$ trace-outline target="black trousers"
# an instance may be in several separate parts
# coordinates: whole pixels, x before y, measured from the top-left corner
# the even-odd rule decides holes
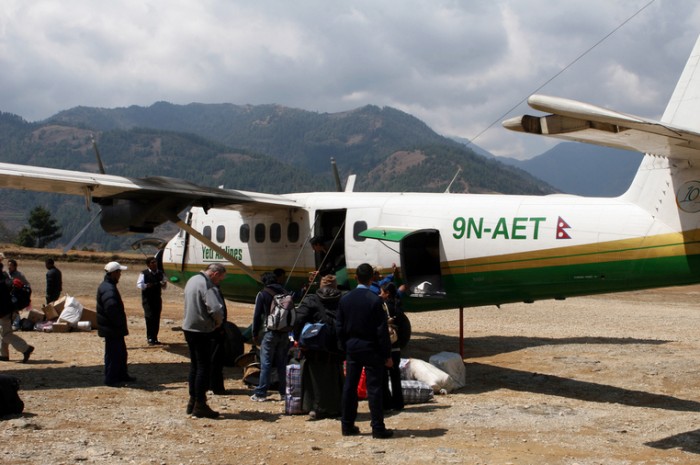
[[[354,426],[357,417],[358,401],[357,389],[363,368],[366,374],[366,383],[371,420],[370,424],[374,432],[385,429],[383,409],[383,400],[382,383],[384,379],[384,360],[374,352],[358,352],[356,353],[348,353],[346,359],[346,376],[343,388],[341,423],[343,429],[348,430]]]
[[[142,303],[145,317],[147,339],[149,342],[158,340],[159,328],[162,309],[162,301],[159,297],[158,299],[142,299]]]
[[[191,364],[188,378],[190,398],[194,398],[197,401],[206,401],[206,393],[209,387],[211,373],[212,345],[212,334],[187,331],[183,331],[189,348]]]
[[[115,384],[124,381],[128,378],[127,365],[127,350],[124,337],[121,336],[104,337],[105,342],[104,365],[105,363],[104,378],[105,384]]]
[[[404,409],[404,402],[401,384],[400,362],[401,356],[400,351],[392,351],[391,356],[393,363],[392,368],[385,368],[384,372],[386,377],[383,383],[383,397],[384,407],[399,410]],[[391,390],[389,390],[389,386],[391,386]]]
[[[210,388],[214,391],[221,391],[225,390],[224,383],[224,375],[223,373],[225,361],[225,349],[226,335],[223,327],[211,332],[212,348],[212,357],[210,381]]]

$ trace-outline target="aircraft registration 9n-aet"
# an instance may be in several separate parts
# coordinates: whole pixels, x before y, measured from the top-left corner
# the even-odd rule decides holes
[[[535,95],[528,100],[531,107],[548,114],[510,119],[503,126],[512,130],[638,151],[646,154],[628,191],[616,198],[588,198],[570,195],[531,196],[441,193],[402,193],[322,192],[275,195],[199,186],[181,180],[157,177],[135,178],[0,163],[0,187],[80,195],[100,206],[102,228],[109,233],[147,232],[167,221],[175,222],[182,229],[161,251],[162,266],[172,281],[182,283],[212,262],[232,262],[221,289],[227,299],[251,303],[260,288],[260,274],[281,267],[290,274],[289,289],[301,287],[320,263],[307,238],[319,235],[342,245],[346,268],[339,274],[352,280],[356,266],[364,262],[387,268],[396,263],[409,292],[403,301],[407,310],[433,310],[563,298],[700,282],[700,132],[700,42],[699,38],[660,122],[565,99]]]

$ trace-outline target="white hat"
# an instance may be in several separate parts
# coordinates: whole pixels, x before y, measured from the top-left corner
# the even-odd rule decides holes
[[[113,261],[104,266],[104,270],[108,273],[109,273],[120,270],[122,271],[128,269],[126,268],[128,267],[120,265],[117,261]]]

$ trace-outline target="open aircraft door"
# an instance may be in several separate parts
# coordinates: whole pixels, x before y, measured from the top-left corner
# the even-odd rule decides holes
[[[440,234],[438,229],[428,229],[414,230],[391,228],[379,228],[366,229],[358,235],[365,237],[385,241],[398,242],[401,266],[402,280],[407,287],[411,297],[446,297],[442,282],[440,255]]]

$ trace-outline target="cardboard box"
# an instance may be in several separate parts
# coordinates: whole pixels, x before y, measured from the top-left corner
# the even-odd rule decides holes
[[[88,321],[90,322],[93,329],[97,329],[98,325],[97,322],[97,318],[96,311],[91,309],[85,308],[84,306],[82,313],[82,317],[81,315],[80,321]]]
[[[29,312],[27,317],[30,322],[34,323],[41,322],[45,320],[45,315],[43,311],[35,309],[31,309]]]
[[[47,320],[54,320],[58,318],[58,312],[57,312],[52,304],[47,304],[42,307],[42,311],[44,312],[46,319]]]
[[[55,301],[49,304],[53,305],[54,309],[59,316],[60,316],[60,314],[63,310],[65,304],[66,298],[66,295],[61,297]]]
[[[59,333],[71,332],[72,328],[69,324],[65,323],[54,323],[52,326],[52,332]]]

